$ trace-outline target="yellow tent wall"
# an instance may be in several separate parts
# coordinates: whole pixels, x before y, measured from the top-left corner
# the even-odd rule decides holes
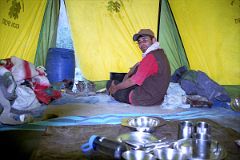
[[[33,62],[35,57],[39,34],[42,25],[42,21],[44,14],[47,0],[21,0],[15,1],[1,0],[0,3],[0,43],[0,59],[9,58],[13,55],[31,62]]]
[[[78,60],[82,73],[86,79],[95,81],[102,80],[106,80],[110,78],[110,72],[127,72],[131,66],[141,59],[141,53],[136,43],[133,42],[132,38],[133,34],[137,32],[142,28],[151,28],[156,34],[158,25],[158,12],[159,0],[130,0],[118,1],[120,6],[119,12],[117,12],[108,10],[109,0],[65,0],[68,15],[72,32],[73,42],[75,50],[75,54]]]
[[[67,10],[70,22],[76,55],[82,71],[85,78],[89,80],[104,80],[109,78],[109,72],[127,72],[130,66],[141,59],[141,53],[137,46],[132,40],[132,35],[137,32],[140,28],[152,28],[156,35],[158,28],[158,18],[159,0],[134,0],[118,1],[121,5],[121,11],[110,13],[107,8],[109,0],[66,0]],[[240,85],[240,44],[240,1],[236,0],[168,0],[179,31],[190,65],[190,69],[200,70],[206,73],[217,82],[223,85]],[[46,6],[48,0],[0,0],[0,59],[7,58],[13,55],[26,60],[33,62],[35,57],[39,35]],[[14,4],[17,9],[14,10]]]
[[[179,32],[190,64],[190,68],[194,70],[200,70],[208,74],[212,78],[219,83],[223,85],[228,85],[232,84],[239,85],[240,83],[240,0],[169,0],[170,6],[174,15]]]

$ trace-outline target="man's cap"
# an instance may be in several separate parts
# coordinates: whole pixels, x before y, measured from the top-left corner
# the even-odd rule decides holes
[[[133,35],[133,40],[136,41],[142,36],[149,36],[154,37],[154,34],[152,30],[148,29],[141,29],[139,32]]]

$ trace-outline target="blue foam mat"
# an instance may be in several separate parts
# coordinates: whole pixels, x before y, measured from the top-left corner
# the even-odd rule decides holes
[[[40,121],[23,125],[13,126],[4,125],[0,126],[0,131],[9,130],[15,130],[13,129],[20,130],[18,129],[25,130],[43,130],[48,126],[63,126],[84,125],[88,125],[111,124],[120,124],[122,119],[124,118],[138,116],[147,116],[160,117],[165,119],[166,120],[183,120],[187,119],[206,118],[217,121],[222,121],[223,119],[225,125],[228,127],[232,128],[240,132],[240,125],[239,128],[240,122],[240,112],[235,112],[229,109],[223,108],[214,107],[212,108],[191,108],[183,112],[176,113],[170,114],[105,114],[94,116],[72,116],[62,117],[51,119],[44,121]]]

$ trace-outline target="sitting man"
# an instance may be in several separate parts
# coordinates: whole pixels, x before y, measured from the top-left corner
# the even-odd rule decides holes
[[[142,60],[133,66],[121,82],[114,80],[108,81],[106,88],[110,95],[118,101],[134,105],[147,106],[154,105],[158,105],[162,103],[168,87],[169,85],[171,73],[170,68],[169,62],[165,54],[163,49],[160,49],[159,44],[156,39],[153,32],[149,29],[142,29],[133,36],[133,40],[137,42],[143,54]]]

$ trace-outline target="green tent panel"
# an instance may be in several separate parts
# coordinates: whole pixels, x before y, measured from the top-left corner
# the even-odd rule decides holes
[[[85,14],[86,18],[95,11],[106,16],[98,16],[99,22],[89,19],[89,23],[95,25],[97,29],[90,31],[85,28],[81,28],[81,21],[78,23],[81,30],[85,29],[93,38],[94,44],[89,41],[87,36],[81,37],[84,40],[88,41],[84,47],[84,54],[80,51],[76,52],[76,57],[82,57],[79,55],[90,54],[86,51],[92,50],[98,54],[87,59],[80,59],[77,65],[81,64],[85,64],[83,73],[92,72],[91,68],[97,67],[102,70],[95,70],[95,72],[101,72],[100,76],[109,74],[109,70],[102,69],[102,65],[109,66],[117,72],[125,72],[130,65],[135,63],[132,61],[140,59],[139,53],[135,53],[137,46],[133,44],[131,35],[137,32],[140,27],[152,26],[160,43],[160,47],[164,49],[170,62],[172,74],[178,68],[184,65],[193,70],[200,70],[206,73],[214,80],[222,85],[240,85],[240,51],[239,2],[230,0],[213,0],[209,1],[195,0],[155,0],[151,1],[147,0],[138,0],[122,1],[118,0],[110,6],[106,7],[111,0],[99,0],[101,4],[94,0],[88,0],[88,2],[81,0],[65,0],[71,28],[74,24],[74,19],[81,14]],[[38,66],[41,65],[45,66],[48,49],[56,46],[56,37],[58,22],[60,1],[56,0],[11,0],[7,1],[0,1],[0,17],[1,21],[0,28],[0,59],[8,58],[14,56],[27,60]],[[101,34],[101,28],[106,23],[109,27],[115,25],[119,27],[105,35]],[[84,7],[90,9],[95,7],[91,12],[87,12],[83,9],[75,9],[74,3],[78,4],[90,5]],[[110,77],[93,77],[100,75],[93,72],[88,80],[106,80]],[[108,50],[109,46],[114,46],[121,54],[109,54]],[[110,38],[114,35],[114,41],[109,41],[108,45],[103,45],[105,40]],[[74,40],[73,43],[75,48],[83,42]],[[121,49],[125,50],[134,51],[134,53],[121,53]],[[142,10],[147,5],[153,5],[152,9]],[[112,59],[117,60],[118,63],[111,63]],[[117,39],[125,38],[125,43]],[[78,32],[73,28],[72,34]],[[107,57],[102,51],[107,52]],[[101,10],[105,6],[105,11]],[[98,50],[100,45],[102,50]],[[125,63],[127,66],[123,67]]]

